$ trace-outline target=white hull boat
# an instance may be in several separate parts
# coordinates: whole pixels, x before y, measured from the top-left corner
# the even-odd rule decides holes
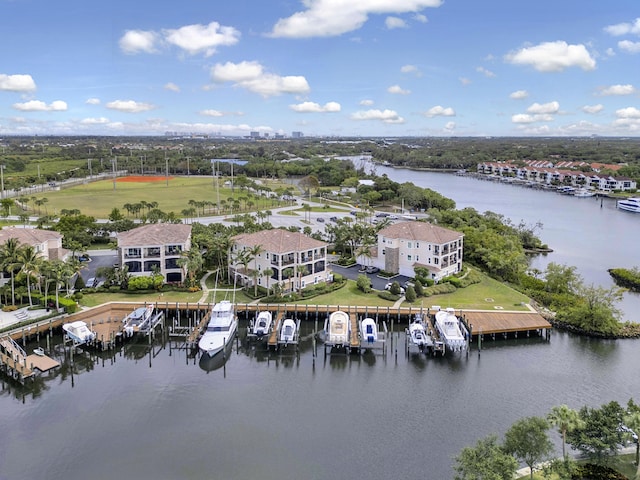
[[[461,351],[467,349],[467,344],[465,336],[462,333],[459,320],[456,316],[453,308],[446,308],[448,309],[436,312],[435,319],[436,328],[447,349],[454,351]]]
[[[574,197],[581,198],[587,198],[592,197],[596,195],[596,192],[586,189],[583,188],[576,190],[573,194]]]
[[[285,319],[281,325],[279,334],[278,338],[278,342],[284,344],[293,343],[297,341],[297,326],[296,322],[292,319]]]
[[[149,305],[137,308],[132,312],[123,320],[125,333],[130,336],[137,332],[147,330],[149,327],[153,317],[154,309],[154,305]]]
[[[199,348],[203,354],[213,356],[223,350],[236,335],[238,323],[235,314],[233,304],[226,300],[215,304],[212,310],[210,319],[206,330],[199,341]]]
[[[427,333],[427,330],[423,322],[420,314],[418,314],[408,328],[408,333],[411,347],[412,346],[421,352],[424,352],[430,345],[430,339]]]
[[[640,197],[632,197],[626,199],[617,201],[617,205],[618,209],[636,213],[640,213]]]
[[[378,328],[376,323],[374,319],[367,317],[361,321],[360,328],[360,339],[362,345],[371,344],[375,343],[378,339]]]
[[[268,311],[263,311],[258,314],[250,334],[257,339],[260,340],[267,336],[271,333],[272,329],[272,314]]]
[[[338,310],[330,314],[330,315],[325,324],[325,341],[328,345],[339,346],[349,346],[350,342],[350,319],[347,313]]]
[[[64,324],[62,327],[64,331],[67,338],[71,340],[77,344],[82,344],[93,341],[96,337],[96,335],[93,331],[92,332],[84,321],[76,321],[70,323]]]

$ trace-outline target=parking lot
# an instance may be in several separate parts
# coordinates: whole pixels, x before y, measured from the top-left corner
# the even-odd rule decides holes
[[[331,268],[334,272],[339,273],[345,277],[353,280],[357,279],[358,275],[364,274],[370,278],[373,288],[377,290],[384,290],[387,283],[397,281],[402,287],[411,278],[401,275],[396,276],[390,279],[388,278],[379,277],[378,274],[368,274],[359,271],[361,267],[359,264],[351,267],[345,267],[331,263]]]

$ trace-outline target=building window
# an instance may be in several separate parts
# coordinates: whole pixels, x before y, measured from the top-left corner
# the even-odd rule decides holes
[[[412,242],[408,242],[407,244],[408,248],[412,248]]]
[[[407,255],[407,260],[411,261],[412,259],[412,255]]]

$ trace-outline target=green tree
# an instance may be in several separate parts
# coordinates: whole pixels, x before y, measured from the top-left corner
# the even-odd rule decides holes
[[[478,440],[474,447],[465,447],[455,458],[455,462],[454,469],[456,473],[455,480],[513,480],[515,474],[518,467],[517,461],[511,455],[507,454],[499,444],[496,435],[491,435],[483,439]]]
[[[544,273],[544,277],[546,282],[546,291],[553,293],[574,293],[582,286],[582,279],[576,271],[576,267],[557,264],[552,262],[553,263],[548,264]]]
[[[621,325],[619,321],[622,312],[614,305],[622,299],[623,290],[616,287],[608,288],[591,285],[579,287],[577,291],[578,299],[575,305],[569,306],[558,312],[557,319],[571,324],[576,325],[588,332],[596,332],[608,335],[614,335],[619,332]]]
[[[15,305],[15,276],[20,270],[22,266],[19,260],[20,250],[22,248],[18,239],[10,237],[0,249],[0,264],[5,272],[9,273],[11,277],[11,291],[12,305]]]
[[[548,439],[547,431],[550,427],[548,422],[543,418],[534,416],[522,419],[513,424],[505,434],[505,441],[504,445],[505,451],[513,455],[518,459],[524,462],[531,470],[531,478],[533,478],[533,473],[536,465],[548,459],[553,451],[553,443]]]
[[[391,294],[398,295],[401,293],[401,289],[400,284],[396,281],[394,281],[391,285],[389,290]]]
[[[30,307],[32,305],[31,290],[31,285],[30,281],[32,277],[38,278],[40,274],[40,269],[42,265],[42,258],[36,248],[30,245],[26,245],[19,250],[18,259],[22,266],[20,271],[25,275],[27,283],[27,290]]]
[[[364,293],[370,293],[372,289],[372,286],[371,281],[367,275],[361,274],[357,276],[357,279],[356,284],[358,289]]]
[[[406,290],[405,297],[406,301],[411,303],[415,301],[417,297],[416,291],[412,285],[408,286]]]
[[[576,410],[572,409],[566,405],[561,405],[559,406],[554,406],[551,410],[547,417],[548,422],[553,426],[556,426],[562,437],[563,445],[563,458],[567,459],[566,448],[566,438],[567,432],[572,431],[580,426],[581,423],[579,414]]]

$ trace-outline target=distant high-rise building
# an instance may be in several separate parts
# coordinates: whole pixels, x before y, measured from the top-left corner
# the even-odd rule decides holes
[[[250,137],[253,138],[258,138],[260,137],[260,133],[256,131],[251,131],[250,133]]]
[[[303,137],[303,133],[299,131],[293,131],[292,134],[292,138],[301,138]]]

